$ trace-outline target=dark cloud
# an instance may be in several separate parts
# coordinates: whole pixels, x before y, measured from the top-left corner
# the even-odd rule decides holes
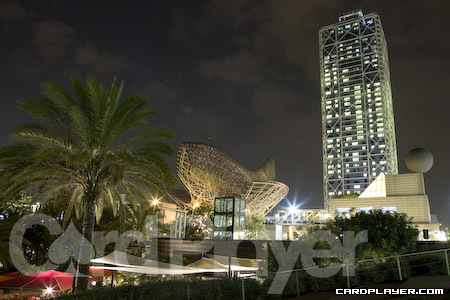
[[[73,74],[81,74],[114,75],[133,70],[133,64],[126,56],[110,51],[105,51],[94,42],[82,37],[73,27],[63,22],[55,20],[41,20],[35,21],[33,17],[29,22],[28,26],[16,27],[9,31],[11,36],[28,37],[27,43],[20,47],[12,48],[8,54],[10,59],[5,65],[13,74],[21,78],[30,78],[39,74],[48,74],[54,79],[61,79]]]
[[[28,54],[23,49],[17,48],[12,51],[10,55],[10,59],[9,64],[7,68],[10,73],[20,78],[31,78],[39,74],[39,69],[41,66],[38,60],[32,56]]]
[[[281,87],[271,84],[267,84],[257,87],[253,92],[250,101],[252,105],[252,111],[259,116],[266,117],[273,116],[282,117],[293,113],[293,108],[297,106],[300,102],[299,98],[300,98],[299,94],[295,92],[289,88],[285,87]]]
[[[63,59],[66,57],[68,48],[71,42],[71,39],[75,32],[73,28],[61,22],[52,20],[47,20],[43,21],[37,22],[33,25],[34,41],[36,45],[39,52],[44,59],[49,62],[53,62],[59,59]]]
[[[177,29],[181,23],[185,36],[190,28],[204,27],[202,39],[206,33],[213,35],[222,32],[227,28],[228,39],[233,42],[239,47],[245,47],[249,50],[269,60],[274,59],[284,61],[302,68],[312,78],[316,79],[318,75],[317,70],[317,60],[306,59],[317,55],[318,47],[310,47],[310,39],[317,39],[318,25],[318,19],[326,22],[327,17],[331,16],[334,9],[339,5],[339,1],[315,1],[307,4],[301,1],[292,0],[270,1],[235,1],[213,0],[206,5],[200,16],[188,21],[186,14],[177,14],[173,17]],[[195,36],[195,32],[191,32],[190,36]]]
[[[253,85],[261,82],[262,78],[261,77],[262,67],[255,57],[248,51],[243,50],[231,56],[228,56],[203,62],[200,65],[200,70],[202,74],[209,78],[216,78],[244,85]]]
[[[10,22],[14,22],[23,21],[27,18],[27,14],[26,10],[21,4],[19,1],[6,1],[0,3],[0,21]]]
[[[174,8],[172,14],[173,14],[172,21],[169,38],[173,40],[180,41],[189,41],[189,40],[191,36],[191,31],[188,27],[190,23],[189,21],[189,17],[185,10],[178,7]]]
[[[170,111],[173,113],[178,113],[179,107],[176,102],[177,95],[177,91],[174,89],[169,87],[166,83],[160,81],[152,80],[134,87],[133,89],[134,93],[142,95],[148,102],[150,106],[155,108],[159,110]]]
[[[82,67],[86,68],[92,72],[98,74],[117,74],[122,72],[126,68],[132,68],[131,64],[128,59],[124,56],[119,54],[115,54],[110,52],[102,52],[92,41],[87,43],[74,49],[74,57],[75,63]]]

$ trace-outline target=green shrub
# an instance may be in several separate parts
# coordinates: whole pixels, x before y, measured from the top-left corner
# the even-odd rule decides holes
[[[265,299],[272,298],[289,297],[293,297],[297,296],[297,290],[296,273],[292,273],[289,278],[285,286],[281,295],[274,295],[268,294],[268,292],[273,281],[274,277],[275,276],[271,276],[265,279],[261,287],[261,291],[262,297],[263,295]],[[306,290],[305,287],[303,283],[303,279],[302,275],[299,275],[299,290],[300,294],[304,294]]]
[[[417,257],[413,257],[409,258],[409,262],[411,269],[412,276],[436,275],[446,275],[446,265],[444,255],[443,253],[436,253],[436,254],[425,256]]]
[[[121,299],[146,300],[154,299],[163,300],[184,300],[187,298],[188,284],[190,292],[190,299],[203,300],[207,300],[211,299],[218,300],[237,299],[241,298],[242,292],[242,284],[241,279],[212,279],[210,280],[197,280],[192,282],[183,280],[159,281],[148,282],[139,286],[124,286],[111,289],[109,288],[99,288],[91,290],[81,294],[61,296],[59,299],[76,300],[117,300]],[[261,299],[261,290],[260,285],[256,280],[250,279],[245,279],[245,287],[246,299],[254,300]]]
[[[360,279],[360,284],[372,284],[379,283],[383,282],[396,281],[400,280],[398,271],[398,267],[396,259],[391,259],[388,261],[374,264],[366,263],[358,266],[357,273]],[[411,275],[410,266],[408,260],[401,259],[401,263],[402,279],[404,280],[408,279]]]
[[[385,281],[387,276],[385,270],[381,270],[378,266],[379,265],[374,265],[370,266],[363,266],[359,268],[358,268],[357,272],[360,278],[360,283],[363,284],[373,284],[380,283]]]
[[[347,286],[347,278],[343,276],[341,272],[336,273],[338,274],[328,278],[323,278],[309,277],[305,284],[310,292],[317,292],[333,290],[337,288],[342,288]],[[350,278],[352,286],[358,285],[358,278],[355,276],[351,276]]]

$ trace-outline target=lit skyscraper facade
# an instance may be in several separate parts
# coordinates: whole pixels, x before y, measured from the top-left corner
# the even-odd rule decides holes
[[[329,209],[329,199],[341,195],[361,192],[382,172],[389,174],[397,174],[398,169],[395,130],[388,58],[387,45],[379,15],[373,13],[364,16],[361,10],[341,15],[338,23],[323,27],[319,32],[322,121],[323,147],[323,167],[325,208]]]

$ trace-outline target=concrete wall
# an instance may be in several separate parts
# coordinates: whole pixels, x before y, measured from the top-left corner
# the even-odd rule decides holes
[[[425,195],[425,191],[423,175],[422,173],[405,173],[407,174],[386,175],[385,179],[386,183],[386,197],[394,196],[417,195]]]

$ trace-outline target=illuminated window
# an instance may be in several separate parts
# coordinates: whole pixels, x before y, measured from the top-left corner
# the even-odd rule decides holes
[[[393,206],[391,207],[382,207],[381,209],[383,213],[387,213],[386,212],[390,213],[397,212],[397,207]]]
[[[368,212],[373,211],[373,207],[359,207],[358,210],[360,212],[365,211],[363,212]]]
[[[350,212],[351,210],[351,208],[337,208],[336,211],[339,212]]]

